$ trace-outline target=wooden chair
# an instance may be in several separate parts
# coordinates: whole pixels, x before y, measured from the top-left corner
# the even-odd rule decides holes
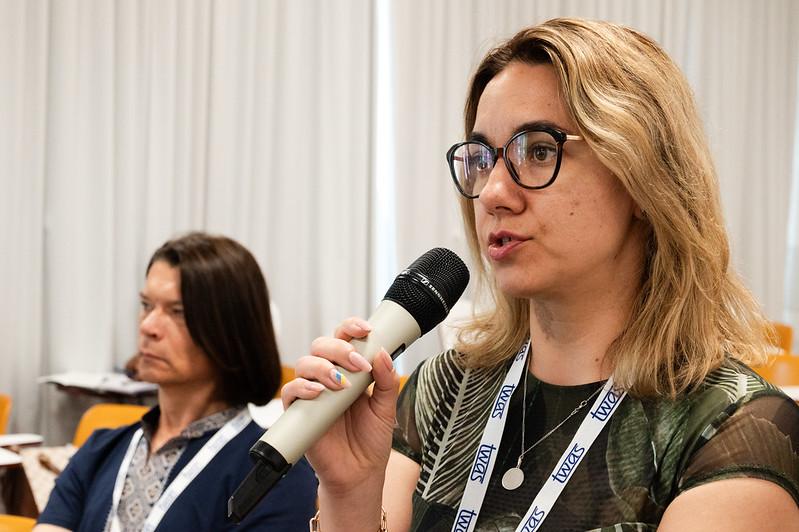
[[[752,368],[759,374],[768,381],[778,386],[799,386],[799,356],[787,354],[771,355],[769,361],[766,365]]]
[[[130,424],[140,420],[143,414],[148,411],[148,407],[139,405],[120,404],[112,403],[101,403],[91,407],[85,412],[81,418],[73,438],[73,445],[77,447],[81,446],[88,438],[94,430],[101,428],[115,428]]]
[[[28,517],[4,514],[0,514],[0,532],[30,532],[36,524],[36,520]]]
[[[10,415],[12,404],[12,400],[10,396],[4,394],[0,394],[0,434],[5,434],[7,427],[8,422]]]
[[[281,394],[282,387],[287,383],[295,378],[295,369],[291,366],[281,365],[281,383],[278,389],[275,394],[275,398],[279,398]]]
[[[792,349],[792,338],[793,334],[792,327],[789,325],[777,322],[770,322],[770,329],[767,334],[772,344],[780,349],[780,353],[791,353]]]

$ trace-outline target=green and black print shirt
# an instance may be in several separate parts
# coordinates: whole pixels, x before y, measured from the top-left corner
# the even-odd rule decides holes
[[[742,364],[730,360],[707,377],[699,390],[676,400],[640,400],[627,396],[584,458],[539,530],[575,531],[594,530],[655,530],[668,504],[684,490],[715,480],[737,477],[754,477],[777,483],[799,501],[799,406]],[[425,361],[409,379],[400,397],[393,448],[420,464],[420,478],[413,496],[412,531],[449,532],[491,407],[509,366],[465,370],[452,350]],[[515,465],[521,449],[522,388],[520,384],[511,399],[506,425],[476,531],[513,532],[582,421],[584,414],[575,415],[526,455],[522,463],[526,481],[516,490],[507,491],[499,483],[504,472]],[[525,446],[529,446],[568,416],[572,409],[604,383],[557,387],[528,376]]]

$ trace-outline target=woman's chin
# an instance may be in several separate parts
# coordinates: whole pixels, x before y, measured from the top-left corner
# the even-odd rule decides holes
[[[539,290],[537,286],[532,283],[523,281],[518,279],[497,279],[496,282],[497,289],[506,297],[518,299],[529,299],[535,297]]]
[[[136,376],[137,380],[154,384],[159,385],[164,381],[164,377],[155,371],[149,371],[146,369],[140,367],[138,372]]]

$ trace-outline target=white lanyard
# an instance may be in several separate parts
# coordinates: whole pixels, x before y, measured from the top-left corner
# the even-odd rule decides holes
[[[506,419],[507,406],[519,380],[522,370],[527,370],[530,344],[529,339],[516,356],[495,400],[473,463],[462,499],[453,523],[452,532],[470,532],[474,530],[494,466]],[[537,530],[548,514],[558,497],[592,444],[627,393],[613,387],[612,376],[606,383],[569,444],[518,526],[515,532],[533,532]]]
[[[234,438],[250,423],[251,419],[248,409],[244,408],[238,415],[229,421],[212,436],[182,470],[163,492],[148,515],[142,527],[142,532],[151,532],[157,527],[165,514],[176,499],[222,448]],[[122,528],[118,515],[118,508],[124,483],[135,451],[143,434],[140,427],[134,434],[118,471],[112,497],[111,520],[111,532],[120,532]]]

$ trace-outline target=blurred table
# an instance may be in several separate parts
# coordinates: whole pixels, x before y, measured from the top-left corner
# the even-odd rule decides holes
[[[72,394],[101,398],[108,402],[150,404],[157,394],[157,384],[133,380],[123,373],[113,372],[97,372],[69,371],[69,372],[41,377],[37,381],[41,383],[55,384],[58,390]]]
[[[9,450],[0,447],[0,467],[9,467],[16,466],[21,464],[21,459],[18,454]]]
[[[58,473],[64,468],[77,449],[71,445],[54,447],[41,447],[37,446],[20,448],[15,452],[0,448],[0,471],[0,490],[5,508],[4,512],[10,514],[36,518],[45,506],[52,490]],[[11,460],[9,455],[15,455],[17,460]]]
[[[780,388],[783,392],[794,400],[799,402],[799,385],[797,386],[780,386]]]

